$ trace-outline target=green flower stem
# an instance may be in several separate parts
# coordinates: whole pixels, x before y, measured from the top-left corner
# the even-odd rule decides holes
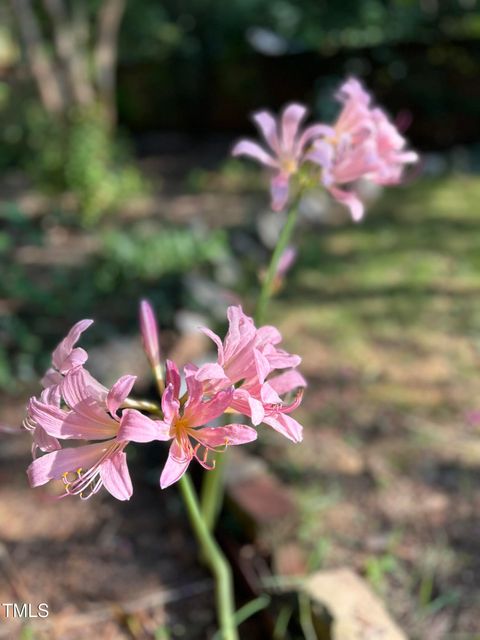
[[[259,297],[257,302],[256,309],[254,316],[257,327],[263,325],[267,307],[273,292],[273,285],[277,271],[279,262],[291,238],[298,216],[298,198],[292,206],[289,211],[286,222],[283,228],[271,258],[269,266],[263,282]]]
[[[298,210],[299,196],[292,205],[272,256],[258,299],[254,316],[257,327],[262,325],[268,304],[273,292],[273,285],[277,271],[279,262],[291,238],[298,216]],[[211,532],[214,529],[223,499],[224,491],[224,469],[227,452],[216,456],[216,467],[205,475],[202,487],[201,506],[203,516]]]
[[[149,401],[143,400],[138,400],[130,398],[126,398],[122,404],[122,408],[126,408],[137,409],[141,411],[145,411],[163,416],[161,408],[158,404]]]
[[[223,640],[238,640],[238,634],[235,619],[235,612],[233,590],[233,582],[231,569],[222,551],[214,538],[201,513],[197,496],[189,476],[185,473],[179,482],[180,488],[187,510],[191,524],[200,546],[202,554],[214,576],[216,583],[216,605],[218,619]]]
[[[215,468],[204,475],[202,486],[201,501],[201,505],[203,517],[210,531],[214,530],[219,513],[223,502],[224,490],[224,474],[225,464],[227,456],[226,451],[215,456]]]
[[[298,216],[298,198],[291,207],[271,259],[258,299],[254,316],[256,325],[260,327],[263,323],[268,304],[273,292],[273,285],[277,271],[279,262],[291,238]],[[222,503],[224,491],[224,469],[226,458],[226,452],[216,456],[216,467],[205,476],[202,488],[201,505],[203,517],[210,531],[214,529],[217,517]]]

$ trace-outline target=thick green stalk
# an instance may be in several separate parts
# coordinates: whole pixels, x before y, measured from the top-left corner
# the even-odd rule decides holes
[[[143,400],[137,400],[130,398],[126,398],[122,404],[122,408],[128,408],[137,409],[141,411],[145,411],[163,416],[161,408],[158,404],[149,401]]]
[[[272,256],[258,299],[254,316],[257,327],[263,324],[266,310],[273,291],[273,285],[277,271],[279,262],[290,241],[298,216],[298,207],[300,195],[292,205]],[[202,487],[201,506],[203,517],[210,530],[214,529],[221,506],[224,492],[224,469],[227,452],[216,456],[216,467],[205,475]]]
[[[298,199],[292,206],[289,211],[286,222],[283,228],[271,258],[269,266],[263,282],[259,297],[257,302],[256,309],[254,316],[257,327],[263,324],[267,307],[273,292],[273,285],[277,271],[279,262],[291,238],[298,216]]]
[[[180,488],[187,510],[191,524],[200,546],[202,554],[209,566],[215,578],[216,584],[216,604],[218,619],[223,640],[238,640],[238,634],[235,619],[235,615],[232,572],[229,565],[222,551],[213,536],[202,515],[194,488],[188,475],[184,474],[179,482]]]
[[[223,453],[219,453],[215,458],[215,468],[204,475],[202,486],[201,501],[201,506],[203,517],[210,531],[213,531],[222,505],[224,492],[224,469],[227,456],[227,450]]]

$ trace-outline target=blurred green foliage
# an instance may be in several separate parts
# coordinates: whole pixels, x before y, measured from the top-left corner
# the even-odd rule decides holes
[[[31,219],[14,205],[3,205],[0,209],[0,265],[2,276],[0,283],[0,317],[0,390],[15,392],[19,384],[35,380],[48,364],[50,353],[68,327],[86,314],[100,321],[93,338],[101,342],[118,332],[127,333],[136,327],[138,299],[147,296],[160,311],[163,328],[173,327],[176,310],[188,304],[188,293],[183,280],[185,274],[198,271],[209,277],[213,267],[227,256],[229,249],[224,231],[210,231],[193,227],[177,227],[155,220],[145,223],[129,223],[126,228],[97,229],[96,249],[68,265],[57,261],[49,255],[56,250],[51,247],[50,233],[58,231],[60,222],[64,225],[65,218],[61,211],[42,219]],[[18,246],[40,257],[31,261],[19,260]],[[68,231],[75,235],[68,241],[73,250],[77,246],[75,236],[85,234],[72,226]]]
[[[187,273],[199,265],[218,262],[228,254],[228,246],[226,234],[222,229],[210,232],[196,230],[192,228],[165,227],[153,234],[149,226],[142,226],[129,230],[112,230],[104,235],[102,255],[102,277],[106,283],[119,275],[148,280],[152,280],[168,274],[177,273]]]
[[[165,59],[180,50],[185,57],[195,58],[199,55],[221,56],[243,46],[249,28],[260,27],[285,40],[283,48],[271,41],[272,53],[306,50],[329,53],[342,48],[354,48],[389,43],[434,41],[439,38],[477,38],[480,34],[480,18],[474,2],[460,2],[456,0],[444,0],[440,2],[419,2],[415,0],[345,0],[340,3],[319,2],[314,0],[233,0],[228,3],[217,0],[190,0],[179,5],[175,0],[167,0],[161,5],[154,0],[138,0],[129,3],[122,35],[122,56],[124,60]]]
[[[118,141],[112,139],[112,133],[104,122],[101,114],[95,110],[75,113],[69,132],[65,168],[65,181],[67,190],[71,190],[77,197],[85,222],[90,223],[95,222],[102,214],[111,210],[133,195],[139,194],[145,191],[146,185],[138,170],[130,163],[127,148]]]
[[[372,556],[368,557],[365,563],[365,568],[366,576],[371,585],[377,592],[382,593],[385,591],[387,584],[387,579],[389,575],[395,573],[398,567],[398,563],[394,555],[390,553],[386,553],[380,556]]]
[[[80,214],[82,223],[88,225],[94,223],[104,214],[111,211],[129,197],[144,192],[147,187],[139,172],[132,163],[127,146],[116,140],[100,109],[92,108],[74,111],[71,115],[69,122],[60,124],[51,120],[37,105],[33,104],[27,113],[26,125],[29,149],[34,153],[26,159],[26,167],[39,186],[46,190],[56,192],[68,192],[74,195]]]

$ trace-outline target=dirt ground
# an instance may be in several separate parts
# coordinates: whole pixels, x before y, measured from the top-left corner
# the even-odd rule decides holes
[[[29,602],[36,608],[39,603],[48,603],[50,616],[46,619],[31,620],[23,629],[18,621],[2,618],[0,637],[10,640],[18,638],[77,640],[94,637],[103,639],[162,638],[162,629],[168,638],[208,638],[215,629],[211,606],[213,587],[210,577],[198,564],[193,540],[176,494],[161,493],[153,478],[133,476],[137,491],[129,504],[111,500],[106,493],[86,502],[68,499],[58,500],[53,496],[59,487],[30,491],[26,482],[25,469],[29,462],[29,441],[21,435],[2,439],[0,470],[0,603]]]

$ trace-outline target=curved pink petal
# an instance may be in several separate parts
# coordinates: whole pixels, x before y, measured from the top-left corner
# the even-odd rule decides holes
[[[298,443],[302,441],[303,437],[303,428],[296,420],[285,414],[280,413],[274,416],[269,416],[265,417],[264,422],[293,442]]]
[[[343,102],[349,99],[361,105],[369,106],[371,101],[371,97],[369,93],[365,91],[361,83],[355,78],[349,77],[342,85],[338,91],[336,98]]]
[[[241,424],[230,424],[226,426],[212,427],[206,427],[196,430],[194,438],[204,446],[208,448],[215,448],[224,446],[245,444],[256,440],[257,436],[257,431],[249,426]]]
[[[256,345],[273,344],[277,344],[281,342],[282,338],[281,333],[274,327],[270,325],[265,325],[257,329],[256,336]]]
[[[119,423],[108,415],[105,410],[98,405],[95,400],[90,399],[86,399],[76,405],[75,410],[70,411],[65,418],[58,433],[49,432],[59,438],[70,438],[90,440],[104,440],[115,436],[118,431]]]
[[[260,383],[263,383],[271,371],[272,369],[269,359],[257,349],[253,349],[253,356],[258,379]]]
[[[87,399],[94,400],[102,405],[104,403],[109,390],[96,380],[87,370],[82,367],[76,367],[68,372],[63,379],[60,386],[61,393],[65,401],[72,409],[81,402]]]
[[[73,364],[68,359],[72,352],[73,347],[79,339],[81,335],[93,322],[93,320],[87,319],[78,322],[72,327],[66,337],[61,341],[52,354],[52,363],[55,368],[62,373],[66,373]],[[85,351],[82,350],[83,353],[78,353],[77,358],[81,360],[84,356],[85,358],[82,362],[78,362],[78,364],[83,364],[88,357]]]
[[[237,412],[247,416],[251,419],[252,423],[256,426],[262,422],[265,415],[264,405],[260,400],[252,396],[244,389],[240,388],[235,390],[231,403],[231,407]]]
[[[261,131],[266,141],[275,154],[278,155],[280,151],[279,139],[278,138],[277,124],[275,118],[268,111],[260,111],[253,114],[253,119]]]
[[[112,387],[108,392],[106,400],[106,405],[110,413],[115,416],[118,409],[128,396],[138,376],[126,375],[120,378]]]
[[[303,151],[304,147],[308,144],[313,140],[317,138],[324,137],[332,137],[336,134],[333,128],[327,125],[321,124],[314,124],[304,130],[302,134],[299,139],[298,146],[299,152]]]
[[[181,383],[181,379],[179,370],[175,362],[167,359],[166,362],[166,384],[169,385],[171,384],[173,388],[174,397],[178,397],[180,391]]]
[[[40,401],[45,404],[49,404],[60,408],[61,396],[60,389],[58,384],[55,384],[46,388],[41,392],[40,397]]]
[[[186,455],[174,440],[170,448],[168,457],[160,478],[160,485],[162,490],[176,482],[181,478],[187,469],[192,457],[191,455]]]
[[[88,359],[88,354],[82,347],[78,347],[73,349],[67,357],[63,361],[61,369],[61,373],[64,374],[71,370],[72,368],[83,365]]]
[[[209,329],[205,327],[201,327],[200,330],[206,335],[214,342],[217,347],[218,353],[218,361],[220,365],[224,365],[224,355],[223,344],[219,336]]]
[[[230,305],[227,310],[227,316],[229,323],[229,327],[225,341],[225,357],[226,359],[232,355],[232,352],[244,347],[247,343],[255,337],[256,329],[252,318],[246,315],[243,311],[241,305]]]
[[[203,425],[217,418],[224,413],[227,408],[229,407],[233,397],[233,388],[219,392],[209,400],[190,404],[188,400],[185,406],[184,415],[191,427],[195,427]]]
[[[41,426],[38,426],[34,429],[33,436],[34,447],[39,449],[44,452],[50,452],[55,451],[61,449],[61,446],[58,440],[54,437],[49,435]]]
[[[305,157],[306,160],[309,160],[317,164],[324,169],[330,169],[334,160],[335,152],[335,148],[332,143],[324,140],[316,140],[312,149]]]
[[[185,404],[185,409],[184,413],[188,415],[188,409],[193,406],[195,406],[202,403],[203,395],[203,385],[197,377],[198,373],[197,371],[194,375],[187,375],[185,379],[186,382],[188,398]]]
[[[126,455],[124,451],[119,451],[112,456],[106,459],[100,466],[100,477],[105,487],[111,495],[119,500],[129,500],[133,492],[133,489],[127,463]]]
[[[242,155],[247,156],[267,166],[274,168],[278,168],[278,162],[261,147],[261,146],[254,142],[249,140],[241,140],[236,144],[232,150],[232,155],[237,156]]]
[[[196,379],[201,382],[215,381],[215,382],[223,380],[227,382],[229,379],[221,365],[216,363],[208,363],[201,366],[195,374]]]
[[[358,196],[353,192],[345,191],[333,186],[328,188],[332,196],[339,202],[349,208],[353,220],[356,222],[360,221],[363,217],[364,213],[364,206]]]
[[[279,395],[276,391],[271,385],[269,380],[262,385],[260,393],[260,398],[263,404],[263,405],[267,405],[278,404],[282,405],[282,401]]]
[[[92,399],[87,399],[77,404],[75,411],[66,412],[52,405],[46,405],[33,398],[29,404],[29,414],[37,424],[44,428],[47,433],[55,438],[66,439],[84,439],[95,440],[106,439],[116,435],[118,428],[118,423],[111,418]]]
[[[268,383],[279,395],[283,395],[298,388],[307,386],[306,380],[304,378],[297,370],[291,370],[269,379]]]
[[[282,145],[283,150],[293,151],[299,128],[301,123],[307,112],[306,108],[300,104],[294,103],[286,107],[281,117]]]
[[[54,385],[58,385],[62,381],[63,377],[60,373],[53,368],[49,368],[44,375],[41,380],[41,384],[45,389]]]
[[[118,433],[118,439],[142,443],[150,442],[156,440],[165,441],[170,439],[170,425],[163,421],[157,420],[153,420],[142,414],[136,410],[128,409],[123,412]]]
[[[139,320],[142,338],[143,348],[152,367],[154,368],[160,365],[160,352],[158,332],[158,326],[153,308],[147,300],[142,300],[140,304],[139,316]]]
[[[27,469],[27,474],[31,487],[41,486],[51,480],[62,478],[63,474],[72,472],[74,473],[79,469],[89,469],[105,455],[106,455],[112,446],[107,443],[97,443],[79,447],[63,449],[49,453],[33,461]]]
[[[192,363],[187,363],[184,367],[184,373],[186,377],[189,376],[194,375],[198,372],[199,368],[198,366]]]
[[[174,391],[174,387],[172,383],[169,383],[166,388],[162,396],[161,403],[165,421],[166,423],[171,424],[176,416],[178,415],[180,404]]]
[[[271,206],[274,211],[280,211],[284,209],[287,203],[289,195],[289,175],[284,173],[279,173],[271,179],[270,185],[271,199]]]
[[[284,369],[292,367],[297,367],[301,362],[301,357],[295,354],[291,354],[281,349],[276,348],[271,345],[267,345],[263,350],[263,354],[268,361],[271,369]]]
[[[265,415],[265,411],[263,403],[259,400],[249,395],[248,400],[249,413],[245,414],[250,417],[253,425],[258,426],[263,420]]]
[[[297,392],[293,400],[287,404],[285,404],[281,407],[280,412],[284,414],[288,414],[294,411],[301,404],[303,397],[304,393],[304,389],[302,386]]]
[[[61,437],[61,431],[64,421],[67,416],[67,412],[53,405],[43,403],[32,397],[28,406],[28,414],[36,424],[40,426],[49,434],[55,437]]]

